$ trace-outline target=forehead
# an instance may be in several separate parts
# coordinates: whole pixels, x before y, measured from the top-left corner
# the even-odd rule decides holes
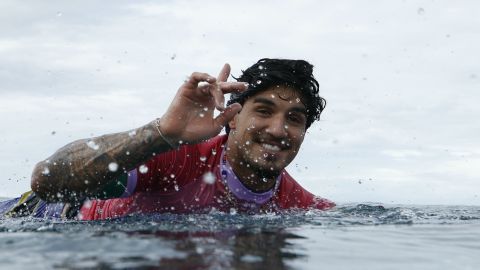
[[[300,108],[305,110],[305,106],[303,100],[303,98],[299,90],[290,87],[284,86],[274,86],[258,93],[250,97],[246,102],[251,103],[263,103],[260,101],[270,101],[277,105],[284,107],[293,107]]]

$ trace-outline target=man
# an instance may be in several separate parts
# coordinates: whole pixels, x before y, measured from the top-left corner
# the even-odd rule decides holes
[[[16,206],[3,211],[9,216],[21,215],[74,217],[84,220],[107,219],[138,213],[156,213],[171,212],[178,213],[207,212],[213,210],[254,213],[296,208],[305,209],[309,208],[326,209],[334,206],[333,202],[313,195],[301,187],[284,169],[296,156],[303,141],[306,131],[314,121],[318,120],[326,101],[318,95],[318,84],[312,73],[313,66],[302,60],[262,59],[242,73],[236,82],[227,82],[231,67],[226,63],[217,79],[205,73],[193,73],[180,88],[166,113],[159,119],[137,129],[73,142],[60,149],[49,158],[37,164],[33,172],[31,186],[33,191],[9,203]],[[231,92],[231,99],[224,108],[224,95]],[[227,135],[218,135],[225,125]],[[215,108],[220,112],[214,115]]]

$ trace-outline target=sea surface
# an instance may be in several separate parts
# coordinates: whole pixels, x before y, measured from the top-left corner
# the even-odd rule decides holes
[[[443,269],[480,269],[480,207],[458,206],[422,206],[353,204],[339,206],[333,210],[325,211],[287,212],[280,214],[250,215],[214,212],[200,215],[179,215],[169,214],[125,217],[117,220],[88,222],[31,219],[0,219],[0,269],[316,269],[406,269],[410,270]]]

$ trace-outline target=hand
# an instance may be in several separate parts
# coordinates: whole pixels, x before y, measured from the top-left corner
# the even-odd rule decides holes
[[[224,106],[224,95],[228,93],[244,91],[248,86],[242,82],[226,82],[230,73],[230,64],[225,64],[217,79],[205,73],[194,72],[179,89],[167,112],[163,115],[160,121],[160,128],[162,133],[172,144],[177,145],[184,143],[195,143],[218,135],[224,126],[241,110],[242,106],[237,103],[232,104],[226,108]],[[214,118],[214,112],[215,108],[220,111],[220,114]]]

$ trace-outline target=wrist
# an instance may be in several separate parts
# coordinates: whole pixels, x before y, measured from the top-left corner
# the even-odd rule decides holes
[[[170,149],[171,150],[177,149],[178,148],[180,143],[174,142],[174,140],[173,140],[164,133],[161,127],[161,120],[162,119],[158,118],[151,122],[154,128],[157,132],[160,138]]]

